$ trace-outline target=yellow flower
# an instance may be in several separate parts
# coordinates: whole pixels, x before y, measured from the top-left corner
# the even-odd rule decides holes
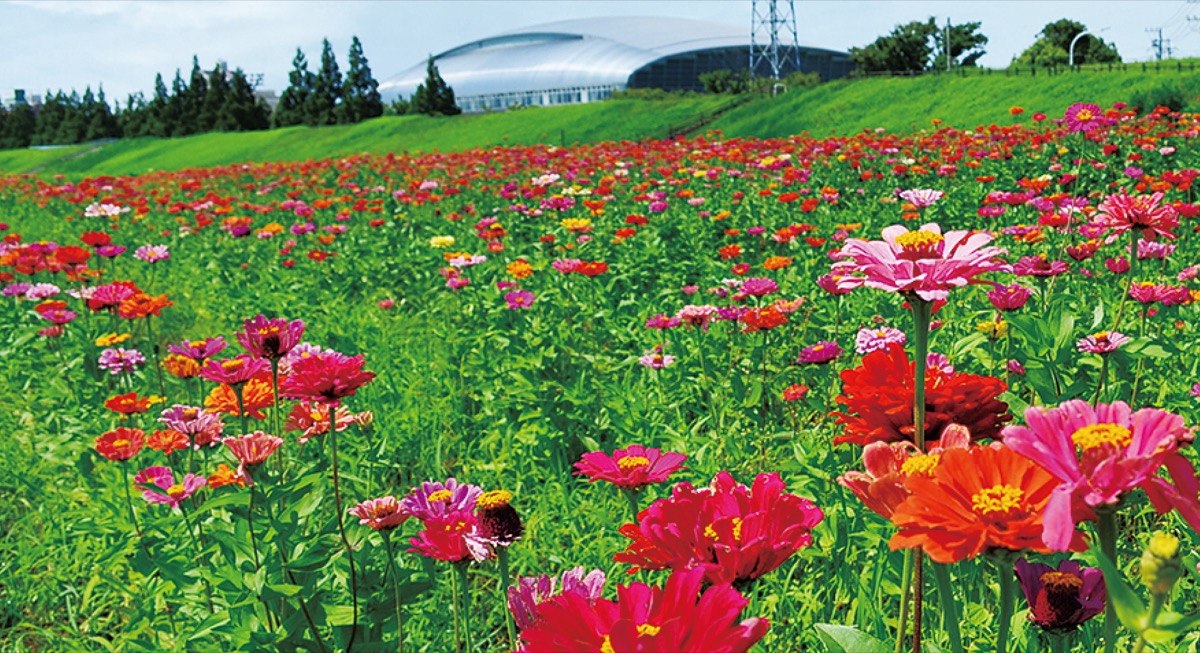
[[[506,267],[508,273],[517,279],[522,280],[532,275],[533,273],[533,268],[528,262],[523,259],[519,259],[509,263]]]
[[[435,236],[430,239],[430,246],[435,248],[442,249],[453,246],[456,242],[454,236]]]
[[[584,231],[589,230],[592,226],[592,221],[588,218],[565,218],[560,222],[561,226],[571,231]]]
[[[986,335],[992,340],[997,340],[1006,336],[1009,330],[1009,324],[1005,321],[1002,320],[998,321],[984,321],[979,323],[976,327],[977,331]]]
[[[96,346],[101,347],[109,347],[129,340],[131,337],[131,333],[123,333],[119,334],[113,333],[104,335],[96,339],[95,342]]]

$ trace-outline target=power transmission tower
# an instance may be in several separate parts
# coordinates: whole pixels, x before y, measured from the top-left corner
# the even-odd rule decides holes
[[[752,0],[752,19],[749,64],[751,75],[754,76],[759,66],[764,62],[769,66],[772,78],[779,79],[782,72],[790,61],[793,70],[800,70],[800,55],[794,5],[794,0]],[[760,29],[769,35],[769,41],[765,43],[760,42],[758,34]]]
[[[1162,35],[1163,27],[1156,28],[1147,28],[1146,33],[1157,34],[1157,38],[1152,39],[1151,47],[1155,50],[1156,56],[1156,60],[1161,61],[1165,50],[1170,58],[1171,48],[1171,43],[1170,39],[1164,39]]]

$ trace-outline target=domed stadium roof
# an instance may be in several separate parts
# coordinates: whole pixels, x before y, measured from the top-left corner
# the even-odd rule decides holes
[[[698,74],[716,68],[746,67],[749,55],[749,35],[746,30],[726,25],[688,19],[631,17],[565,20],[528,27],[461,45],[433,56],[441,77],[452,87],[461,106],[467,110],[522,104],[560,104],[593,100],[609,96],[612,90],[641,86],[699,90]],[[426,78],[426,62],[422,62],[380,84],[379,90],[386,101],[410,96]],[[707,55],[698,67],[694,55],[691,64],[649,80],[645,75],[635,81],[635,73],[674,58],[698,54]],[[846,59],[845,71],[821,72],[826,77],[843,76],[849,69],[848,56],[838,52],[800,47],[802,60],[809,54]],[[719,61],[713,59],[713,53],[720,53]]]

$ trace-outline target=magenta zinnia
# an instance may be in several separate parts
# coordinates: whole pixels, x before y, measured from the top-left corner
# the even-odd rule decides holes
[[[176,483],[174,473],[169,468],[162,466],[152,466],[141,471],[134,479],[134,483],[138,485],[143,491],[142,497],[148,502],[166,504],[173,508],[179,507],[181,502],[207,483],[207,479],[203,476],[187,473],[180,482]]]
[[[1043,466],[1061,482],[1046,507],[1044,542],[1057,550],[1064,550],[1080,515],[1071,508],[1080,499],[1089,507],[1114,506],[1132,489],[1142,488],[1160,514],[1175,508],[1194,529],[1200,531],[1200,488],[1193,465],[1179,451],[1180,443],[1191,436],[1181,417],[1157,408],[1146,408],[1133,412],[1125,402],[1092,406],[1082,400],[1069,400],[1055,408],[1031,407],[1025,411],[1026,426],[1008,426],[1002,432],[1004,443],[1013,450]],[[1158,471],[1165,468],[1175,484],[1159,476]]]
[[[280,318],[267,318],[263,315],[258,315],[243,321],[244,330],[236,335],[239,342],[252,356],[274,360],[279,359],[291,351],[301,341],[306,324],[301,320],[288,321]]]
[[[685,455],[672,452],[663,452],[656,448],[648,448],[641,445],[632,445],[625,449],[617,449],[611,455],[600,452],[590,452],[583,455],[580,461],[575,463],[575,475],[585,475],[590,482],[606,481],[620,488],[639,490],[651,484],[666,482],[672,473],[679,470],[686,459]]]
[[[1115,235],[1132,230],[1138,230],[1143,238],[1153,239],[1158,236],[1170,239],[1175,239],[1174,229],[1179,226],[1178,214],[1171,205],[1161,203],[1165,195],[1161,192],[1146,196],[1128,196],[1122,192],[1108,196],[1100,205],[1093,223],[1112,230]]]
[[[991,235],[979,232],[951,231],[943,235],[938,224],[930,223],[913,232],[900,225],[887,226],[882,232],[883,241],[847,240],[838,256],[843,259],[832,266],[833,273],[842,276],[838,281],[840,287],[847,289],[865,286],[893,292],[913,294],[927,301],[944,300],[953,288],[981,282],[980,275],[990,272],[1011,271],[1011,267],[999,258],[1006,250],[986,245],[993,240]]]
[[[747,583],[774,570],[800,549],[812,543],[811,531],[823,518],[823,512],[808,499],[785,492],[786,486],[778,474],[759,474],[751,488],[737,483],[728,472],[720,472],[710,486],[698,489],[685,482],[675,486],[669,498],[656,501],[638,515],[639,523],[622,525],[620,532],[631,540],[626,550],[615,555],[615,561],[634,565],[630,571],[668,569],[676,571],[701,568],[707,583]]]
[[[339,406],[342,398],[354,395],[358,389],[375,378],[375,373],[361,369],[365,363],[364,355],[350,357],[337,352],[321,352],[301,358],[291,363],[289,377],[280,385],[281,394],[291,398],[321,402],[331,407]]]

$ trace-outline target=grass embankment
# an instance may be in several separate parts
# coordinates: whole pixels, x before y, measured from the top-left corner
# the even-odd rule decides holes
[[[754,98],[705,123],[731,101],[726,97],[696,96],[663,100],[616,100],[594,104],[443,118],[412,116],[378,118],[355,126],[299,127],[252,133],[220,133],[173,139],[135,139],[46,150],[0,151],[0,172],[84,175],[127,174],[244,162],[316,159],[352,153],[448,150],[494,145],[544,143],[564,144],[666,137],[685,127],[719,128],[728,136],[784,136],[807,131],[815,135],[844,134],[877,127],[897,130],[925,127],[931,117],[962,127],[1011,121],[1008,111],[1013,105],[1026,108],[1025,120],[1037,110],[1056,117],[1069,103],[1084,100],[1106,105],[1154,96],[1153,90],[1172,85],[1185,98],[1195,98],[1200,89],[1200,71],[1177,72],[1173,66],[1169,72],[1094,72],[1009,76],[1004,73],[848,80],[794,90],[777,98]]]

